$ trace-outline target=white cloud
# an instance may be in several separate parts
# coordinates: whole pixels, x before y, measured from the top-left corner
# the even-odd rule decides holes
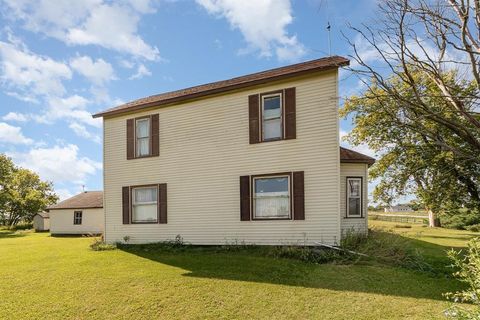
[[[135,63],[124,59],[121,59],[119,62],[120,66],[124,67],[122,68],[132,69],[135,65]]]
[[[32,98],[32,94],[37,96],[60,95],[65,94],[65,89],[62,83],[63,80],[71,78],[72,74],[70,69],[66,64],[54,60],[49,57],[40,56],[29,51],[25,47],[5,42],[0,41],[0,67],[1,71],[0,78],[3,86],[8,89],[14,89],[18,91],[17,94],[24,95]]]
[[[151,76],[152,74],[150,70],[143,64],[140,64],[137,69],[136,73],[129,77],[130,80],[136,79],[140,79],[146,76]]]
[[[304,46],[297,40],[296,36],[288,35],[286,28],[293,20],[291,4],[289,0],[265,0],[247,1],[225,0],[195,0],[211,14],[223,17],[228,20],[233,29],[239,29],[248,44],[248,48],[243,52],[260,51],[261,56],[271,57],[275,52],[278,59],[283,60],[295,60],[304,55],[306,51]]]
[[[57,188],[56,187],[55,192],[59,197],[59,201],[62,201],[69,198],[73,196],[74,194],[71,193],[70,190],[63,188]]]
[[[53,97],[48,99],[47,102],[49,107],[45,113],[36,117],[37,122],[51,123],[56,120],[65,119],[69,119],[78,121],[82,123],[97,127],[102,127],[101,119],[93,119],[90,112],[86,110],[86,106],[91,102],[87,99],[78,95],[73,95],[65,98]]]
[[[92,132],[88,130],[85,126],[81,124],[76,122],[72,122],[69,126],[69,128],[73,130],[75,134],[81,137],[85,138],[94,142],[98,144],[101,144],[101,139],[99,135]]]
[[[12,112],[10,112],[1,118],[5,121],[8,121],[25,122],[29,120],[29,118],[27,115],[20,113]]]
[[[0,122],[0,144],[19,144],[28,145],[33,143],[33,140],[25,137],[22,132],[22,130],[20,127],[12,126],[6,123],[2,122]]]
[[[32,170],[38,173],[43,179],[51,181],[55,183],[75,183],[79,184],[84,183],[88,176],[96,174],[102,168],[102,164],[85,157],[78,156],[78,146],[71,144],[64,146],[55,146],[51,148],[34,148],[25,153],[13,153],[7,154],[17,163],[21,166]]]
[[[156,11],[154,5],[155,1],[147,0],[126,0],[127,4],[128,3],[137,11],[144,14],[149,13],[153,13]]]
[[[12,19],[23,21],[26,29],[53,37],[72,45],[96,45],[149,60],[159,60],[159,53],[158,49],[147,44],[137,33],[138,24],[141,15],[154,12],[154,2],[146,0],[137,0],[110,2],[99,0],[2,0],[6,5],[3,11],[5,15]]]
[[[152,47],[145,43],[143,39],[137,35],[137,27],[140,17],[136,14],[128,7],[116,5],[100,5],[94,9],[82,25],[68,30],[66,37],[67,43],[78,45],[99,45],[111,49],[126,53],[149,60],[155,60],[159,59],[159,52],[156,47]]]
[[[111,64],[102,59],[98,59],[94,62],[89,56],[80,56],[75,58],[70,61],[70,65],[74,70],[88,79],[92,82],[97,85],[102,85],[107,82],[116,78],[113,68]]]

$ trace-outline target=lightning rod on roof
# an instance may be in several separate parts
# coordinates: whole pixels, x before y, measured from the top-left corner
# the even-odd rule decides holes
[[[327,25],[328,39],[329,52],[329,56],[332,56],[331,49],[331,26],[329,21],[327,21]]]

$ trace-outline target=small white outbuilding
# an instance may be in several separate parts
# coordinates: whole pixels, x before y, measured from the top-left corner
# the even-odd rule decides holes
[[[50,219],[50,233],[53,235],[68,234],[100,234],[104,232],[103,191],[86,191],[49,207],[46,209],[49,211]]]
[[[36,232],[37,231],[48,231],[50,228],[50,224],[49,213],[45,212],[39,212],[34,216],[33,221],[33,226]]]

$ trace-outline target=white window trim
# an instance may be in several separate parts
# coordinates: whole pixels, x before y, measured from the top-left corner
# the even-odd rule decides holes
[[[134,187],[130,188],[131,198],[132,200],[131,215],[130,219],[133,224],[143,224],[154,223],[158,223],[158,200],[159,202],[158,195],[158,185],[153,185],[149,186],[144,186]],[[134,221],[133,216],[134,211],[135,207],[147,205],[152,205],[155,204],[156,206],[156,212],[157,212],[155,220],[143,221]],[[135,194],[135,190],[139,190],[140,189],[155,189],[156,191],[157,197],[157,201],[153,201],[147,202],[136,203]]]
[[[134,130],[135,138],[135,157],[138,158],[146,157],[150,156],[152,152],[151,147],[152,149],[151,142],[151,117],[141,117],[143,118],[139,118],[135,119],[135,126]],[[146,137],[137,137],[137,132],[138,122],[142,122],[140,121],[147,121],[148,123],[148,133]],[[147,139],[148,141],[148,153],[144,155],[139,155],[138,148],[138,140],[140,139]]]
[[[261,122],[261,141],[269,141],[282,140],[284,136],[284,130],[285,132],[283,115],[284,112],[283,107],[283,94],[284,93],[278,92],[276,93],[261,95],[261,113],[262,117]],[[265,129],[264,131],[265,115],[264,102],[266,98],[277,97],[277,95],[280,99],[280,117],[279,117],[281,125],[281,133],[280,137],[274,138],[265,139],[264,136]],[[277,119],[279,118],[274,118],[272,119],[267,119],[270,120]]]
[[[83,211],[79,210],[75,210],[74,213],[74,225],[81,225],[83,221]],[[78,218],[77,217],[77,213],[80,213],[80,217]],[[80,223],[76,223],[77,221],[78,220],[80,221]]]
[[[292,220],[292,203],[291,180],[291,176],[287,174],[276,175],[254,176],[252,179],[252,208],[252,220]],[[288,197],[289,201],[288,210],[288,217],[256,217],[256,186],[255,181],[261,179],[272,179],[274,178],[287,178],[288,184]]]
[[[347,177],[346,180],[346,217],[349,218],[363,218],[363,189],[363,178],[361,177]],[[351,181],[352,180],[356,180],[360,182],[360,193],[358,197],[350,197],[349,191],[349,181]],[[350,215],[349,209],[350,207],[349,202],[350,198],[360,199],[360,214],[358,215]]]

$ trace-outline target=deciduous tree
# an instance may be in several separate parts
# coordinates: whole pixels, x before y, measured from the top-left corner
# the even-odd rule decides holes
[[[366,88],[362,95],[349,98],[342,111],[344,116],[352,114],[356,126],[348,138],[352,144],[365,143],[380,155],[380,159],[371,170],[371,176],[382,179],[375,191],[376,198],[389,202],[393,197],[407,193],[415,193],[431,212],[466,207],[472,210],[480,210],[480,108],[479,100],[480,86],[479,66],[480,58],[480,0],[469,1],[441,0],[437,1],[417,0],[393,0],[380,2],[380,19],[376,24],[353,28],[377,60],[373,62],[364,58],[358,47],[358,43],[352,42],[354,66],[351,71],[358,75]]]

